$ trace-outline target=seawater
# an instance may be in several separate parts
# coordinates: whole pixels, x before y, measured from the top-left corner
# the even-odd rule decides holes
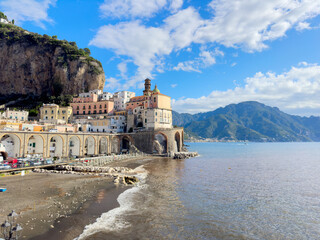
[[[94,224],[86,227],[87,234],[83,234],[83,239],[320,239],[320,143],[190,143],[190,151],[198,151],[201,156],[185,160],[160,159],[144,166],[148,174],[142,183],[119,196],[120,208],[109,212]]]

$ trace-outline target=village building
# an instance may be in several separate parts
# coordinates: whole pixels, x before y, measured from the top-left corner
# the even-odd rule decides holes
[[[120,115],[112,115],[114,116],[109,116],[103,119],[93,119],[88,121],[89,123],[89,125],[87,131],[90,132],[97,132],[116,133],[121,133],[126,132],[126,116]]]
[[[73,114],[72,107],[69,106],[65,107],[60,106],[56,104],[43,104],[43,105],[40,109],[40,120],[41,122],[59,124],[64,124],[70,122],[72,118]]]
[[[73,98],[73,103],[72,101],[71,106],[73,110],[73,115],[76,116],[96,115],[99,114],[107,115],[111,113],[113,111],[114,103],[112,100],[106,100],[98,101],[98,96],[96,93],[92,92],[90,93],[83,93],[79,94],[79,97]]]
[[[117,111],[122,111],[126,110],[126,105],[130,100],[131,98],[135,97],[135,93],[134,92],[126,91],[121,91],[114,93],[114,98],[113,96],[114,102],[114,109]]]
[[[0,23],[8,24],[10,22],[8,20],[4,18],[0,18]]]
[[[127,130],[130,132],[137,128],[149,130],[164,129],[168,129],[172,128],[172,119],[171,98],[168,96],[161,93],[159,89],[155,86],[154,90],[151,90],[151,83],[150,79],[145,79],[145,89],[142,96],[133,97],[126,105],[127,113]]]
[[[10,110],[8,107],[4,112],[0,114],[0,118],[7,119],[11,119],[19,121],[28,121],[29,112],[28,111],[18,110]]]

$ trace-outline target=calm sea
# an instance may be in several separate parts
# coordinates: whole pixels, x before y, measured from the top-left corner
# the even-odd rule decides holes
[[[118,200],[121,206],[105,214],[93,224],[87,227],[80,239],[320,239],[320,143],[250,143],[246,144],[238,143],[190,143],[190,151],[199,151],[200,157],[184,160],[162,159],[143,166],[149,174],[140,176],[142,180],[139,186],[128,190],[119,196]]]

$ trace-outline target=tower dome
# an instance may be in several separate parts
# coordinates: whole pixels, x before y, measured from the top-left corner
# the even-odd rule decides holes
[[[160,93],[160,91],[157,87],[157,85],[155,85],[155,87],[153,91],[153,93]]]

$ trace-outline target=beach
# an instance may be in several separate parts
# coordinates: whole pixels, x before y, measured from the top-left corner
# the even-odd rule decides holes
[[[8,214],[14,209],[19,215],[17,222],[23,227],[21,239],[73,239],[81,234],[85,226],[94,222],[101,214],[119,206],[117,199],[120,194],[130,187],[120,184],[116,186],[113,182],[113,178],[96,176],[47,173],[37,173],[31,172],[23,176],[19,175],[0,177],[0,184],[7,186],[7,191],[0,195],[1,202],[0,217],[0,223],[4,222]],[[155,157],[144,157],[130,159],[119,162],[114,162],[107,165],[111,167],[126,167],[134,169],[154,159]]]

